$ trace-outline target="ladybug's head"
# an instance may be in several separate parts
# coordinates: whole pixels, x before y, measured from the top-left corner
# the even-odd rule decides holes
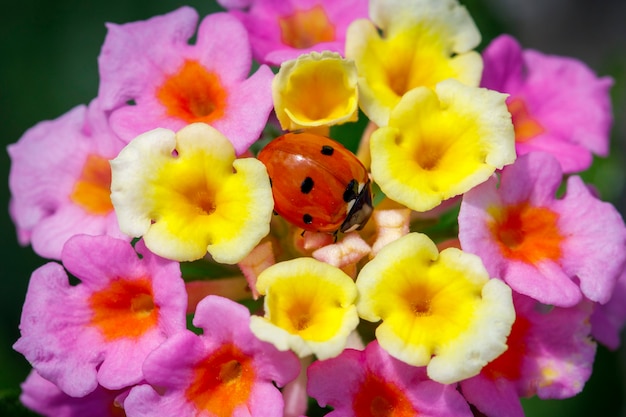
[[[357,230],[361,230],[366,225],[373,211],[371,185],[369,179],[364,185],[361,191],[359,192],[346,217],[340,228],[341,233],[346,233]]]

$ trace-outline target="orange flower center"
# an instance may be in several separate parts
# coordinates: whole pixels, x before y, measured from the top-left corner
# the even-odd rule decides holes
[[[514,97],[507,100],[507,107],[512,116],[512,120],[514,127],[516,142],[525,142],[544,132],[544,128],[534,119],[528,111],[525,102],[520,98]]]
[[[251,358],[243,353],[235,345],[229,344],[224,346],[212,353],[195,367],[193,381],[185,393],[187,399],[195,404],[198,410],[206,410],[212,415],[219,417],[231,417],[238,406],[245,404],[249,399],[255,379],[255,375]]]
[[[170,76],[156,92],[157,99],[164,105],[169,116],[181,119],[188,123],[199,122],[209,123],[223,117],[227,100],[227,93],[222,84],[218,75],[208,70],[196,61],[187,60],[178,73]]]
[[[373,375],[368,375],[365,380],[361,385],[353,400],[352,406],[355,417],[412,417],[418,415],[418,413],[400,388]]]
[[[507,258],[532,263],[547,259],[555,261],[559,260],[561,256],[561,244],[563,237],[560,233],[557,226],[558,214],[546,208],[540,207],[533,207],[524,203],[506,208],[500,219],[496,220],[491,226],[492,233],[500,245],[503,253]]]
[[[502,354],[484,367],[482,373],[493,381],[500,378],[505,378],[511,381],[518,380],[521,376],[522,361],[526,353],[526,346],[525,339],[529,329],[531,327],[530,323],[525,317],[517,316],[512,328],[511,332],[507,340],[508,349]]]
[[[88,301],[93,313],[91,324],[99,328],[104,336],[109,341],[122,338],[137,338],[156,326],[158,319],[158,307],[154,303],[151,282],[146,278],[135,280],[120,278],[115,280],[106,288],[92,294]]]
[[[305,49],[322,42],[330,42],[335,40],[335,29],[321,5],[317,5],[307,10],[297,10],[292,14],[279,18],[279,23],[281,31],[281,39],[283,43],[294,48],[301,49]]]
[[[89,155],[86,161],[80,176],[74,187],[73,191],[70,197],[73,202],[80,206],[89,213],[95,215],[106,215],[114,209],[110,199],[111,173],[110,163],[107,159],[97,155]]]

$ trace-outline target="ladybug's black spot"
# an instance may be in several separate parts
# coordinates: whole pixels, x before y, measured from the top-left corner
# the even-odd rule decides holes
[[[312,189],[314,185],[314,182],[312,178],[307,176],[302,182],[300,188],[300,189],[303,194],[308,194]]]
[[[334,148],[331,146],[327,145],[323,145],[321,151],[322,154],[327,156],[331,156],[334,152]]]
[[[309,214],[304,214],[302,218],[304,223],[307,224],[311,224],[313,220],[312,216]]]
[[[358,183],[356,179],[352,179],[348,185],[347,186],[343,194],[343,199],[346,203],[351,201],[357,198],[358,190]]]

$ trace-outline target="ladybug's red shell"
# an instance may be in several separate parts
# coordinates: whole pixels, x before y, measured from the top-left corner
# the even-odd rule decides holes
[[[335,233],[339,230],[345,232],[363,227],[369,218],[372,210],[370,181],[367,170],[355,155],[338,142],[323,136],[304,132],[302,133],[288,133],[271,141],[258,155],[258,159],[265,164],[271,180],[276,212],[289,222],[307,231]]]

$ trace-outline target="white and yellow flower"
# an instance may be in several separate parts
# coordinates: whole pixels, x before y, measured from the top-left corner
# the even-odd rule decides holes
[[[342,58],[339,54],[325,51],[321,53],[313,52],[302,55],[296,59],[284,62],[272,83],[272,93],[276,115],[283,129],[288,130],[293,130],[333,125],[356,121],[358,116],[358,96],[356,68],[353,61]]]
[[[424,234],[410,233],[384,247],[375,258],[363,267],[356,282],[359,293],[357,308],[360,317],[371,322],[383,321],[376,330],[376,337],[381,346],[392,356],[414,366],[427,366],[428,376],[435,381],[447,384],[477,375],[484,366],[507,349],[506,340],[515,318],[511,289],[500,279],[490,279],[479,257],[454,248],[448,248],[439,253],[435,244]]]
[[[233,264],[243,259],[268,233],[273,207],[273,199],[268,175],[263,164],[254,158],[236,159],[234,148],[226,137],[207,124],[193,123],[176,133],[170,130],[159,128],[141,135],[129,143],[111,163],[112,170],[111,197],[122,232],[134,237],[142,236],[148,248],[159,256],[180,261],[188,261],[202,258],[208,252],[217,262]]]
[[[346,57],[355,61],[359,78],[360,106],[369,119],[379,126],[386,125],[391,111],[405,93],[420,86],[433,87],[442,80],[453,78],[467,85],[479,86],[483,67],[481,55],[472,50],[480,43],[480,33],[466,9],[455,0],[371,0],[370,5],[371,21],[363,19],[353,22],[347,31],[346,46]]]
[[[264,296],[265,317],[253,316],[251,320],[251,329],[258,338],[273,344],[280,350],[292,350],[301,357],[315,354],[320,360],[336,356],[345,348],[349,334],[356,328],[359,320],[355,304],[357,296],[357,290],[353,280],[338,268],[312,258],[298,258],[278,263],[264,270],[259,276],[256,284],[258,292]]]
[[[505,103],[506,95],[486,89],[466,86],[455,80],[450,79],[437,84],[434,90],[426,87],[417,88],[405,94],[391,114],[388,126],[377,129],[370,138],[371,164],[372,176],[386,196],[414,210],[423,212],[438,206],[442,201],[461,194],[488,179],[495,171],[515,161],[515,136],[510,114]]]

